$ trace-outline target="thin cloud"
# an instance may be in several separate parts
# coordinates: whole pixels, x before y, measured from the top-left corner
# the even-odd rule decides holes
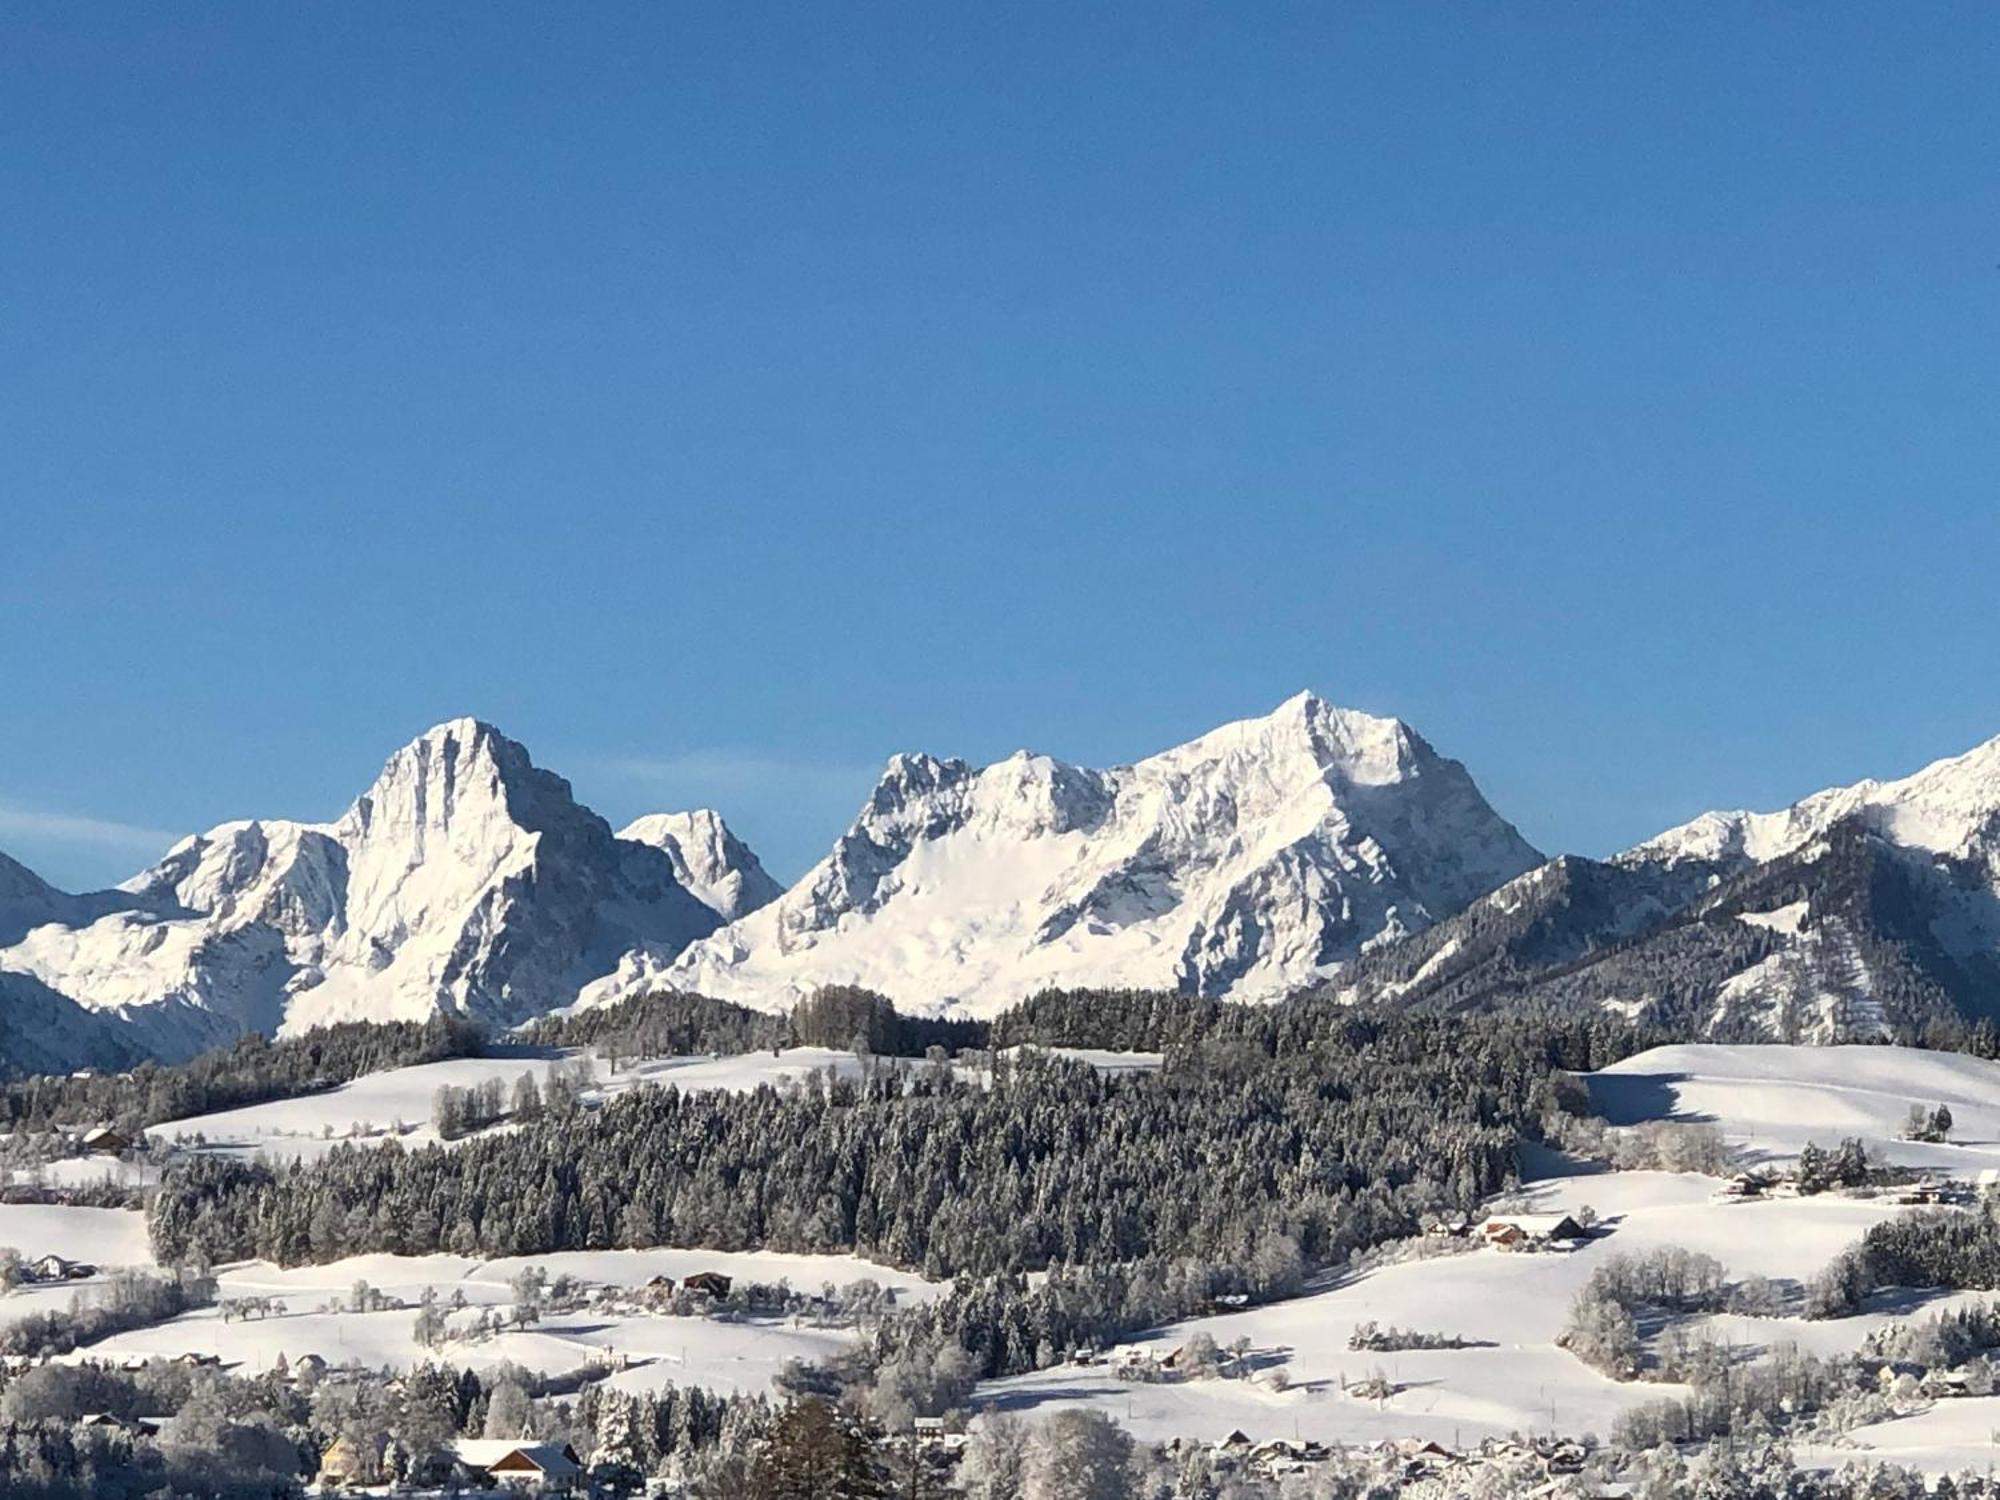
[[[591,759],[601,774],[635,783],[664,787],[699,786],[714,790],[758,795],[783,790],[805,795],[844,794],[863,795],[880,773],[880,765],[814,763],[760,753],[712,749],[701,749],[665,756],[599,756]]]
[[[137,825],[79,815],[38,810],[0,803],[0,837],[123,851],[158,852],[175,842],[179,835]]]

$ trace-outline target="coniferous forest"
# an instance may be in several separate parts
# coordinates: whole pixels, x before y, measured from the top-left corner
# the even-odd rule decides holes
[[[1229,1032],[1174,1051],[1159,1072],[1106,1078],[1083,1064],[1035,1052],[995,1055],[985,1073],[946,1064],[880,1067],[858,1083],[822,1080],[796,1091],[684,1094],[669,1087],[634,1090],[599,1107],[558,1108],[512,1132],[443,1148],[339,1148],[314,1164],[280,1168],[203,1157],[175,1164],[154,1200],[152,1230],[162,1260],[264,1258],[290,1265],[370,1252],[529,1255],[561,1250],[661,1245],[848,1251],[941,1277],[1133,1260],[1150,1254],[1236,1260],[1269,1235],[1288,1236],[1314,1264],[1413,1230],[1427,1210],[1468,1210],[1514,1171],[1516,1148],[1565,1104],[1565,1071],[1611,1062],[1636,1040],[1626,1027],[1500,1019],[1365,1018],[1323,1008],[1242,1014]]]

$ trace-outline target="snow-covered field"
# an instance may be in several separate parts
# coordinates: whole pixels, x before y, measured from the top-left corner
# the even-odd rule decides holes
[[[1891,1161],[1963,1177],[2000,1166],[2000,1064],[1964,1055],[1885,1046],[1805,1047],[1701,1044],[1657,1048],[1626,1060],[1589,1078],[1594,1107],[1614,1124],[1661,1118],[1713,1120],[1750,1161],[1794,1159],[1808,1139],[1828,1148],[1844,1137],[1858,1137]],[[1935,1145],[1899,1140],[1911,1104],[1932,1108],[1942,1102],[1955,1117],[1951,1142]]]
[[[1259,1364],[1283,1366],[1291,1385],[1282,1394],[1243,1380],[1208,1379],[1176,1384],[1126,1383],[1102,1366],[1065,1366],[985,1385],[980,1398],[1014,1410],[1090,1404],[1128,1423],[1140,1437],[1221,1437],[1237,1427],[1257,1438],[1301,1435],[1345,1443],[1411,1435],[1456,1444],[1516,1431],[1605,1434],[1620,1411],[1678,1388],[1612,1382],[1554,1345],[1573,1295],[1606,1256],[1673,1244],[1715,1255],[1735,1277],[1808,1275],[1893,1209],[1838,1197],[1734,1204],[1715,1201],[1713,1178],[1637,1171],[1564,1177],[1533,1185],[1524,1196],[1533,1211],[1573,1213],[1588,1204],[1611,1231],[1573,1252],[1522,1254],[1489,1249],[1389,1266],[1292,1301],[1178,1324],[1142,1342],[1162,1354],[1204,1330],[1222,1346],[1247,1336]],[[1488,1347],[1384,1354],[1347,1349],[1355,1325],[1370,1321],[1482,1341]],[[1850,1348],[1871,1324],[1863,1319],[1828,1324],[1730,1319],[1726,1337],[1761,1344],[1828,1339]],[[1359,1401],[1341,1389],[1379,1371],[1406,1389],[1382,1403]]]
[[[1917,1468],[1928,1472],[1958,1474],[1968,1470],[1984,1474],[2000,1470],[2000,1396],[1958,1398],[1938,1402],[1926,1411],[1855,1429],[1842,1446],[1812,1450],[1800,1456],[1807,1461],[1837,1464],[1860,1457]]]
[[[285,1302],[286,1315],[225,1322],[213,1308],[104,1340],[89,1351],[94,1358],[208,1353],[247,1371],[314,1352],[329,1360],[402,1368],[437,1356],[481,1368],[507,1361],[551,1374],[576,1370],[596,1355],[615,1350],[630,1362],[615,1383],[633,1388],[669,1380],[760,1391],[788,1358],[824,1358],[848,1340],[848,1331],[767,1320],[725,1321],[666,1315],[553,1314],[527,1329],[448,1345],[435,1356],[413,1339],[414,1305],[428,1285],[446,1302],[459,1292],[470,1309],[511,1305],[510,1279],[529,1261],[440,1256],[367,1256],[288,1271],[260,1261],[218,1269],[221,1298],[262,1297]],[[508,1091],[524,1073],[543,1081],[556,1065],[584,1059],[601,1096],[652,1082],[699,1090],[783,1086],[824,1070],[858,1078],[863,1065],[852,1052],[800,1047],[778,1054],[654,1059],[615,1071],[584,1052],[466,1059],[377,1073],[328,1092],[174,1122],[149,1133],[234,1154],[310,1159],[346,1139],[400,1140],[414,1146],[438,1139],[430,1121],[435,1091],[498,1079]],[[639,1286],[658,1273],[677,1279],[709,1269],[745,1282],[786,1283],[805,1293],[867,1279],[894,1291],[899,1302],[934,1296],[938,1286],[855,1257],[654,1249],[563,1253],[531,1258],[552,1279],[564,1273],[598,1285]],[[67,1307],[75,1296],[90,1297],[109,1269],[154,1267],[143,1215],[129,1210],[0,1204],[0,1242],[31,1259],[51,1253],[97,1265],[100,1276],[77,1282],[23,1287],[0,1301],[0,1322]],[[135,1182],[143,1169],[96,1157],[45,1168],[44,1181],[66,1184],[112,1175]],[[365,1314],[319,1310],[350,1293],[360,1280],[412,1307]],[[1157,1066],[1157,1057],[1104,1055],[1100,1066]]]
[[[0,1246],[12,1247],[30,1259],[50,1254],[107,1267],[153,1264],[144,1215],[134,1210],[73,1207],[58,1205],[0,1204]],[[0,1317],[13,1307],[11,1299],[0,1304]]]
[[[263,1297],[284,1304],[284,1314],[226,1321],[214,1308],[103,1340],[89,1351],[93,1357],[119,1358],[204,1352],[245,1373],[314,1352],[330,1362],[402,1369],[436,1358],[481,1369],[508,1362],[549,1374],[569,1373],[614,1350],[630,1362],[616,1382],[630,1388],[670,1381],[760,1391],[788,1358],[825,1358],[849,1339],[849,1331],[785,1319],[725,1320],[593,1310],[550,1314],[529,1327],[427,1350],[414,1337],[415,1304],[427,1287],[445,1304],[460,1296],[468,1311],[453,1318],[460,1325],[486,1307],[504,1312],[513,1305],[512,1278],[527,1265],[596,1285],[635,1287],[662,1273],[679,1281],[695,1271],[717,1271],[740,1282],[785,1283],[804,1293],[866,1280],[893,1291],[899,1304],[931,1298],[941,1287],[852,1257],[654,1249],[571,1253],[487,1261],[458,1256],[357,1256],[321,1266],[282,1269],[262,1261],[229,1266],[219,1272],[221,1298]],[[345,1300],[359,1282],[412,1306],[370,1313],[327,1310],[328,1303]]]

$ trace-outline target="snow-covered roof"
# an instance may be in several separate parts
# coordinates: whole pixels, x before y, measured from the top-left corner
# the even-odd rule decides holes
[[[564,1475],[576,1472],[577,1466],[561,1444],[520,1440],[488,1439],[465,1439],[454,1444],[457,1459],[470,1466],[489,1471],[516,1453],[544,1474]]]

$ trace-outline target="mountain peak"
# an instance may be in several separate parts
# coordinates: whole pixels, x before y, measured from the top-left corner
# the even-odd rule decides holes
[[[618,833],[619,839],[658,848],[672,861],[677,880],[725,922],[735,920],[778,898],[783,889],[770,877],[753,851],[732,833],[718,811],[703,808],[680,812],[648,814],[634,820]]]
[[[419,853],[423,831],[446,832],[461,824],[476,832],[482,826],[505,824],[538,832],[582,818],[597,823],[607,838],[610,827],[576,803],[566,779],[535,766],[527,750],[488,722],[463,716],[433,726],[390,755],[369,790],[355,801],[338,825],[336,836],[366,838],[386,829],[418,840]]]
[[[1286,700],[1266,715],[1231,722],[1141,763],[1145,766],[1188,768],[1205,762],[1241,763],[1246,769],[1263,766],[1266,775],[1354,786],[1382,786],[1404,781],[1438,758],[1427,743],[1400,719],[1342,707],[1308,690]]]

